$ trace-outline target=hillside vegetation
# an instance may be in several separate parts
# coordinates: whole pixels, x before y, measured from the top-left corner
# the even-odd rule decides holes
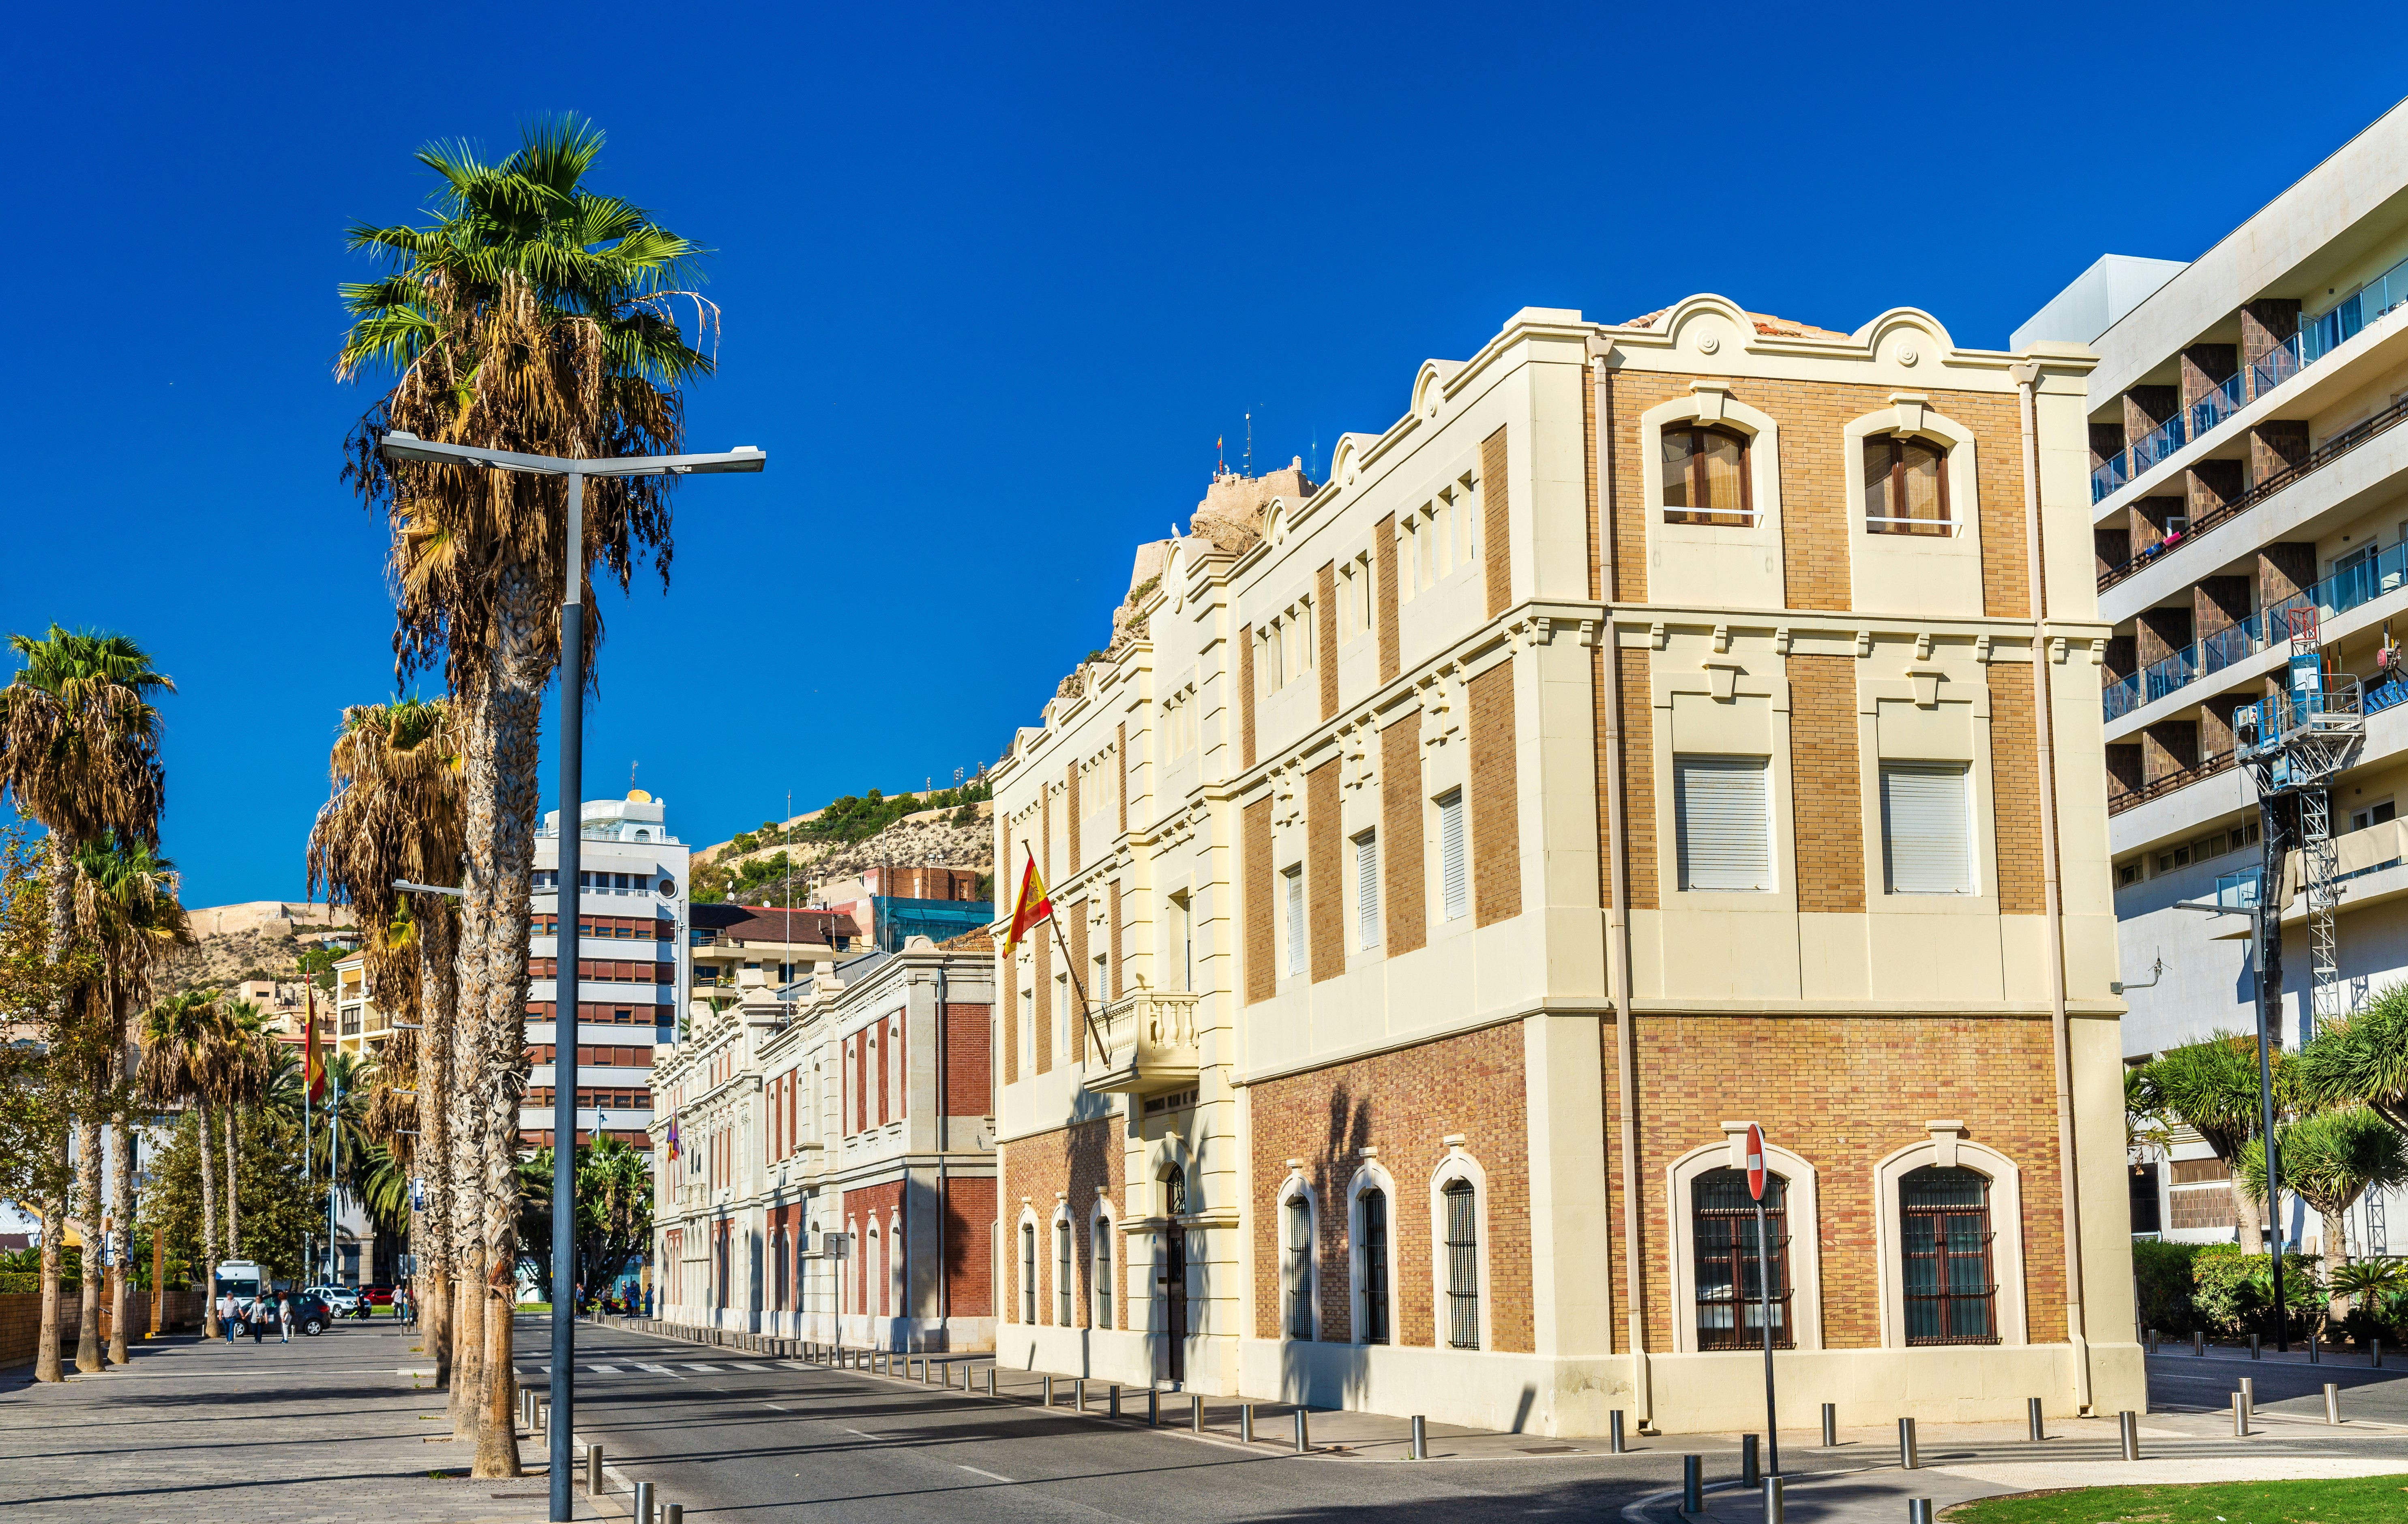
[[[978,869],[983,875],[991,869],[990,789],[975,781],[960,788],[889,796],[874,788],[782,823],[772,821],[696,853],[692,877],[694,900],[702,904],[730,899],[751,904],[808,904],[815,885],[853,877],[878,864],[913,865],[937,864]]]

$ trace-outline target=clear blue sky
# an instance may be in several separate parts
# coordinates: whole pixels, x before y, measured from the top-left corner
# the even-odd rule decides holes
[[[1656,12],[1631,7],[1107,7],[427,6],[388,15],[352,7],[34,7],[12,26],[8,365],[0,373],[0,629],[87,624],[133,633],[170,673],[166,839],[194,904],[301,895],[304,844],[338,709],[393,693],[381,531],[337,482],[342,436],[369,399],[332,381],[347,222],[412,218],[428,186],[411,151],[448,137],[506,152],[527,118],[573,108],[610,134],[595,180],[713,249],[709,292],[726,314],[721,374],[692,395],[694,447],[763,446],[769,474],[681,489],[672,583],[603,600],[609,633],[586,750],[589,797],[624,790],[631,761],[697,843],[871,784],[893,788],[990,759],[1108,628],[1135,543],[1183,520],[1251,409],[1258,464],[1393,422],[1423,357],[1466,355],[1526,304],[1625,319],[1698,290],[1843,331],[1895,304],[1928,308],[1963,342],[1991,346],[2102,251],[2188,259],[2393,102],[2400,72],[2341,31],[2310,81],[2292,46],[2259,49],[2271,12],[2033,6],[1916,12],[1887,6]]]

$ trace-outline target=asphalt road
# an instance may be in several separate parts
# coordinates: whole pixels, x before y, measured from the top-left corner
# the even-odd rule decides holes
[[[2390,1351],[2386,1370],[2372,1370],[2360,1357],[2307,1364],[2300,1351],[2278,1357],[2271,1348],[2256,1362],[2237,1351],[2212,1348],[2204,1358],[2169,1352],[2147,1359],[2150,1406],[2153,1413],[2229,1412],[2231,1394],[2243,1377],[2253,1380],[2257,1411],[2323,1421],[2322,1387],[2329,1382],[2339,1386],[2344,1419],[2408,1426],[2408,1352]]]

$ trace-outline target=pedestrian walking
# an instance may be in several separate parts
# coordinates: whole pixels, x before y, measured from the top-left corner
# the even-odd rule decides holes
[[[220,1319],[226,1342],[231,1346],[236,1342],[236,1300],[230,1290],[220,1297]]]
[[[255,1346],[263,1342],[266,1327],[266,1316],[269,1310],[263,1306],[265,1297],[254,1297],[249,1308],[248,1320],[251,1333]]]
[[[277,1312],[281,1332],[281,1342],[288,1344],[291,1341],[294,1324],[294,1315],[289,1297],[284,1294],[279,1294]]]

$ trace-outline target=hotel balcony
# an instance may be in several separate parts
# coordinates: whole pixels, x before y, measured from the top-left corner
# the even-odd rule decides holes
[[[1143,1096],[1196,1086],[1200,1073],[1196,1018],[1199,997],[1195,993],[1142,990],[1105,1005],[1096,1015],[1096,1026],[1104,1049],[1099,1071],[1082,1081],[1087,1090]]]

